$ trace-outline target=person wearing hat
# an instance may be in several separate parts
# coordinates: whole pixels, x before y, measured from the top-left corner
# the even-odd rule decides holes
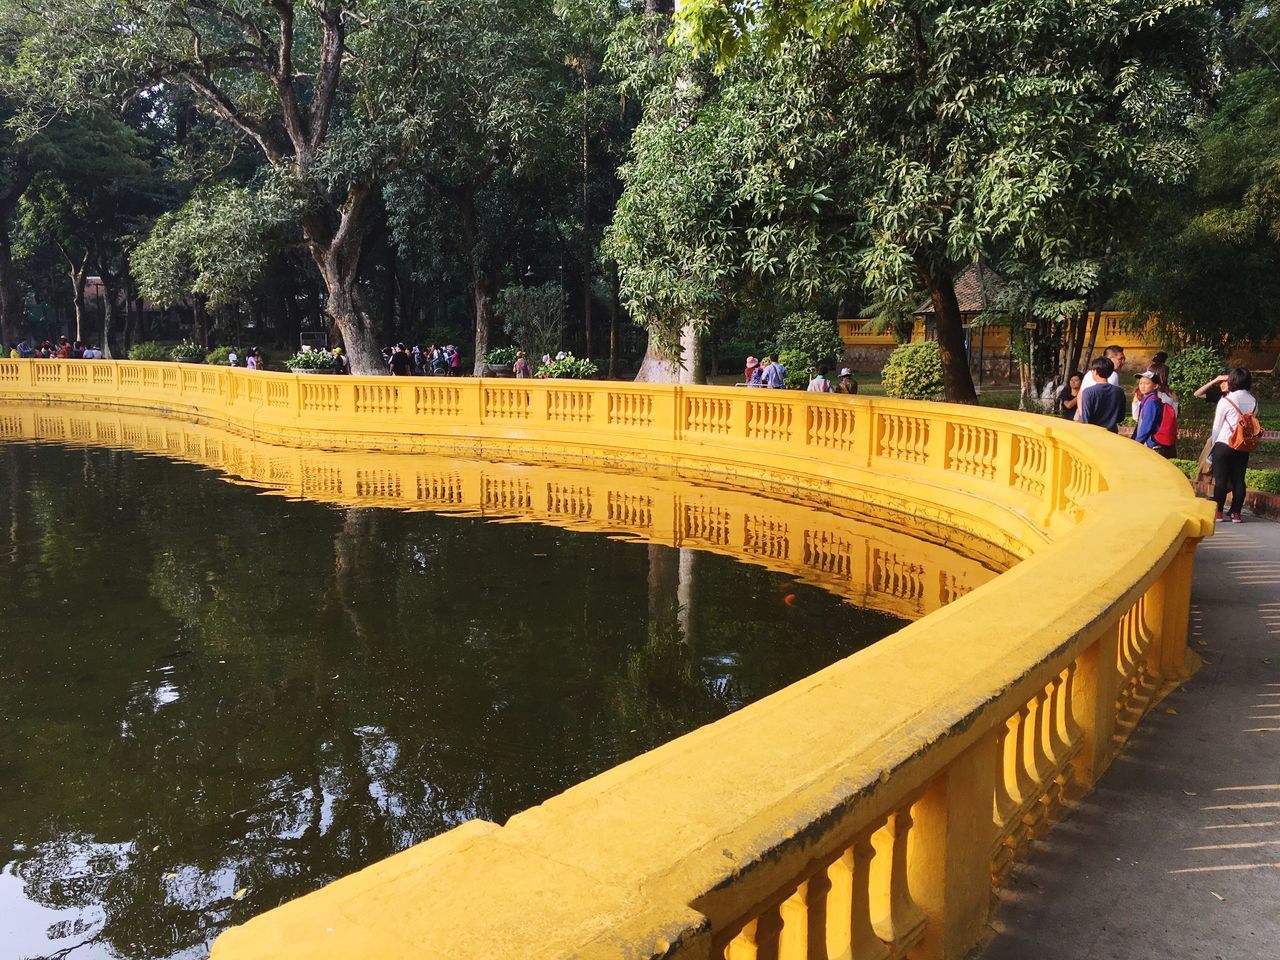
[[[856,395],[858,392],[858,383],[852,379],[852,372],[850,368],[844,367],[840,371],[838,384],[835,389],[835,393],[850,395]]]
[[[334,372],[340,374],[348,374],[350,371],[349,362],[345,356],[343,348],[339,346],[334,346],[331,351],[333,357],[334,367]]]
[[[746,367],[744,373],[744,382],[747,387],[757,387],[761,386],[761,374],[759,366],[759,360],[753,356],[748,356],[746,360]]]
[[[1149,369],[1138,375],[1137,387],[1139,396],[1139,407],[1133,439],[1156,451],[1168,460],[1176,456],[1176,411],[1159,395],[1160,376],[1157,370]]]

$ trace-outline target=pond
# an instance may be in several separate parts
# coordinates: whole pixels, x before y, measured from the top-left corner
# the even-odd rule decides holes
[[[28,412],[26,434],[86,444],[34,442],[12,430],[0,449],[0,782],[0,938],[6,957],[201,957],[221,929],[475,817],[496,821],[793,682],[882,638],[911,618],[992,577],[1001,559],[882,528],[861,517],[838,518],[735,491],[587,471],[389,455],[304,454],[254,443],[205,427],[121,414]]]

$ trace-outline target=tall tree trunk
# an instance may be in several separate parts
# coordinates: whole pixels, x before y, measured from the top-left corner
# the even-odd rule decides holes
[[[666,356],[657,346],[655,340],[651,334],[639,371],[634,382],[682,384],[706,384],[706,372],[702,346],[704,335],[690,322],[681,327],[679,339],[681,349],[679,357]]]
[[[1088,323],[1089,313],[1087,308],[1075,316],[1072,326],[1070,340],[1067,346],[1067,357],[1062,374],[1063,384],[1067,383],[1072,373],[1081,369],[1081,360]]]
[[[135,327],[137,317],[136,300],[133,294],[131,279],[126,279],[123,286],[124,300],[123,306],[124,322],[122,334],[123,353],[126,357],[133,343]]]
[[[965,350],[963,323],[952,276],[946,270],[930,270],[922,261],[917,261],[923,281],[930,294],[942,356],[945,397],[948,402],[977,403],[977,397]]]
[[[485,372],[485,363],[484,358],[490,347],[491,332],[493,327],[493,285],[483,273],[473,279],[473,296],[475,327],[475,353],[473,367],[473,376],[483,376]]]
[[[73,295],[72,299],[74,318],[75,340],[82,342],[86,339],[85,320],[84,314],[85,308],[84,291],[91,251],[86,250],[82,259],[78,262],[74,260],[63,249],[63,255],[67,262],[67,269]]]
[[[18,288],[17,277],[12,260],[11,237],[12,221],[21,198],[33,177],[33,172],[28,167],[25,156],[20,154],[10,165],[7,188],[0,192],[0,339],[6,347],[14,345],[27,334],[27,319],[25,306]]]
[[[584,61],[581,65],[582,83],[581,135],[581,189],[583,240],[583,317],[585,337],[585,355],[590,359],[593,353],[592,245],[590,235],[591,224],[589,198],[589,115],[588,106],[589,84],[587,65]]]
[[[197,342],[207,350],[209,343],[208,319],[204,296],[196,293],[192,298],[192,305],[193,319],[195,323]]]
[[[383,310],[385,327],[390,342],[398,342],[404,339],[404,326],[401,315],[397,309],[397,285],[398,259],[395,244],[388,233],[386,242],[385,271],[383,291]]]
[[[366,185],[354,184],[338,211],[338,225],[334,230],[329,220],[319,211],[304,218],[304,227],[310,252],[327,292],[326,312],[340,333],[353,375],[377,375],[386,373],[381,354],[377,327],[359,288],[358,275],[372,190]]]
[[[6,347],[15,344],[25,336],[27,331],[27,320],[25,307],[17,283],[17,277],[12,258],[10,231],[10,210],[0,208],[0,338]]]
[[[703,385],[707,383],[704,343],[706,335],[692,324],[687,324],[681,331],[682,361],[679,380],[683,384],[694,384]]]
[[[1084,357],[1084,366],[1086,369],[1092,361],[1096,347],[1097,338],[1101,322],[1101,307],[1100,303],[1095,303],[1095,307],[1089,330],[1088,341],[1088,347]]]
[[[321,270],[327,290],[326,312],[340,333],[352,373],[356,375],[383,375],[386,371],[378,341],[376,325],[371,316],[357,282],[354,264],[335,265],[331,271]]]
[[[618,377],[619,340],[619,290],[617,266],[614,262],[611,266],[611,273],[609,314],[610,322],[609,357],[608,375],[611,380]]]
[[[111,346],[110,337],[115,315],[115,290],[108,283],[108,278],[101,271],[100,276],[102,291],[101,301],[102,341],[101,346],[103,353],[104,359],[114,359],[114,353]]]
[[[480,255],[478,247],[479,239],[476,214],[474,188],[470,186],[456,192],[454,196],[458,207],[460,232],[471,276],[474,313],[474,345],[473,376],[483,376],[485,372],[485,357],[490,347],[493,324],[492,300],[498,287],[497,281]]]
[[[634,381],[640,383],[678,383],[680,379],[679,373],[680,365],[678,359],[669,357],[657,348],[654,337],[650,334],[645,353]]]
[[[296,275],[291,272],[281,295],[280,309],[281,313],[281,322],[277,332],[280,340],[290,351],[297,349],[300,342],[300,331],[299,314],[296,300],[297,292]]]

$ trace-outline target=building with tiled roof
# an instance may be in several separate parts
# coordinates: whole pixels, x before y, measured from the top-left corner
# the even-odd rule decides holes
[[[987,261],[980,259],[961,270],[954,280],[954,287],[962,318],[967,323],[990,306],[1006,285],[1004,279]],[[913,312],[915,316],[932,317],[933,307],[931,299],[924,299]]]

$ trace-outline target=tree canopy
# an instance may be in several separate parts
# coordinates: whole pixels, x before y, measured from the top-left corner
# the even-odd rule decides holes
[[[1032,330],[1038,353],[1022,366],[1028,394],[1083,351],[1102,306],[1125,305],[1187,338],[1213,343],[1272,334],[1280,224],[1280,33],[1270,6],[1248,0],[1209,6],[1193,0],[1047,0],[1034,4],[969,0],[763,0],[747,3],[572,0],[0,0],[0,336],[10,343],[31,324],[128,345],[157,335],[295,344],[300,328],[327,329],[347,346],[356,372],[381,372],[380,345],[402,339],[459,343],[482,369],[488,347],[509,340],[494,312],[501,291],[558,286],[566,304],[562,346],[590,356],[607,339],[612,362],[646,342],[625,337],[628,317],[645,330],[653,357],[705,356],[744,336],[772,342],[786,314],[864,309],[899,320],[923,308],[935,319],[950,400],[974,397],[954,279],[975,260],[993,263],[1008,281],[982,321]]]

